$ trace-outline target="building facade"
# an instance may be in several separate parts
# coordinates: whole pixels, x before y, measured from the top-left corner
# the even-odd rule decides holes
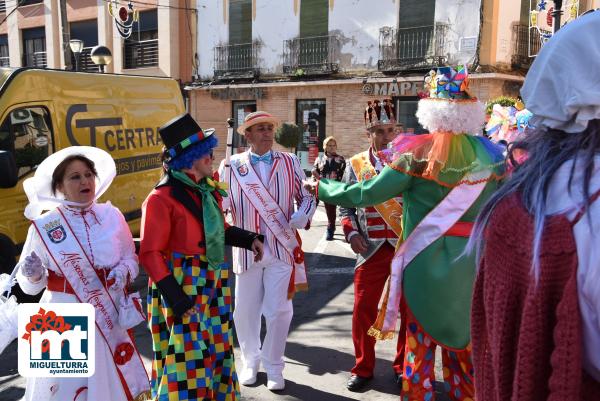
[[[330,0],[198,0],[198,80],[188,86],[191,112],[203,126],[218,128],[221,139],[220,149],[224,156],[226,119],[232,117],[236,128],[247,113],[257,110],[269,111],[283,121],[295,123],[302,128],[303,134],[296,149],[304,168],[308,169],[322,148],[323,139],[330,135],[337,137],[339,152],[347,157],[367,148],[363,113],[368,101],[384,97],[394,99],[398,119],[406,131],[423,132],[414,116],[424,76],[431,68],[442,65],[468,64],[470,68],[471,89],[483,102],[501,95],[517,96],[531,60],[530,53],[539,51],[540,38],[529,33],[530,9],[536,8],[535,0],[358,0],[350,2]],[[578,13],[600,5],[598,0],[577,1]],[[235,151],[244,151],[246,144],[242,136],[234,134]]]
[[[95,45],[107,46],[112,54],[112,62],[106,66],[105,72],[170,77],[189,83],[195,73],[196,10],[194,1],[164,0],[140,1],[112,0],[0,0],[0,54],[0,65],[15,67],[37,67],[61,69],[77,68],[81,71],[98,71],[99,67],[91,61],[90,52]],[[131,36],[125,39],[118,33],[113,17],[109,13],[109,3],[117,10],[121,6],[128,8],[129,4],[139,17],[133,24]],[[83,50],[77,58],[69,49],[68,42],[71,38],[83,40]],[[61,9],[66,11],[66,27],[63,27]]]

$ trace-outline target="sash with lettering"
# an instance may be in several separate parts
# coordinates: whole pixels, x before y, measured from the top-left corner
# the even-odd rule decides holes
[[[92,304],[95,308],[96,326],[102,339],[108,346],[113,356],[113,362],[119,375],[124,392],[130,401],[144,399],[149,392],[149,381],[141,357],[126,330],[119,325],[118,307],[98,276],[88,256],[73,232],[66,217],[59,207],[32,221],[48,252],[51,261],[72,287],[79,302]]]
[[[376,321],[367,333],[378,339],[390,339],[394,337],[402,293],[403,272],[410,262],[421,252],[451,229],[480,196],[484,189],[491,174],[490,170],[484,170],[479,172],[466,174],[463,180],[478,183],[473,185],[462,184],[454,187],[438,205],[426,215],[396,251],[391,263],[391,273],[380,311]]]
[[[294,291],[308,290],[308,285],[303,253],[297,232],[290,227],[287,219],[280,207],[267,190],[251,165],[248,156],[238,160],[236,165],[232,166],[233,175],[240,185],[242,190],[261,217],[266,223],[267,228],[273,233],[273,237],[278,241],[294,260],[294,264],[288,292],[288,298],[292,298]]]
[[[393,230],[400,240],[402,239],[402,228],[401,224],[402,212],[402,206],[396,199],[392,198],[374,207],[384,220],[389,227]],[[351,158],[351,164],[358,181],[368,180],[378,174],[369,159],[369,151],[365,151],[358,155]]]

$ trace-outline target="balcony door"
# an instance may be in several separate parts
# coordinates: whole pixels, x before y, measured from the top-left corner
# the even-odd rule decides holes
[[[252,53],[252,0],[229,0],[229,44],[226,57],[227,65],[227,71],[245,71],[253,68]]]
[[[302,0],[300,4],[300,36],[298,50],[298,59],[300,67],[320,66],[327,63],[329,50],[328,23],[329,0]]]
[[[72,66],[78,66],[80,71],[99,71],[99,66],[93,63],[90,54],[92,48],[98,45],[98,23],[96,18],[91,20],[88,20],[69,23],[70,33],[71,39],[78,39],[83,41],[83,50],[79,56],[79,60],[76,60],[76,55],[72,54]]]
[[[156,67],[159,63],[158,57],[159,53],[158,44],[158,17],[156,8],[151,10],[143,11],[139,13],[139,20],[133,23],[131,36],[124,40],[124,50],[123,69],[129,69],[151,67]]]
[[[45,41],[45,27],[39,27],[37,28],[23,29],[22,34],[24,54],[23,55],[23,66],[30,67],[38,67],[45,68],[47,65]]]
[[[403,60],[418,60],[426,58],[432,52],[435,41],[434,33],[435,27],[435,0],[401,0],[399,8],[399,24],[397,36],[398,55],[398,59]]]

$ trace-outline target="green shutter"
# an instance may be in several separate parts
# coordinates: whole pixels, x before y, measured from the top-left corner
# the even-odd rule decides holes
[[[252,0],[229,0],[229,44],[244,44],[252,42]]]
[[[529,21],[530,7],[531,5],[530,0],[521,0],[520,21],[521,24],[525,25],[529,25]]]
[[[399,28],[430,26],[434,25],[435,15],[435,0],[400,0],[399,24]]]
[[[328,13],[329,9],[328,6],[329,0],[301,0],[300,11],[300,37],[324,36],[328,35]]]

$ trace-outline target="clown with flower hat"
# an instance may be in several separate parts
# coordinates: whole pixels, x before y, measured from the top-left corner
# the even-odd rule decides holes
[[[371,331],[385,337],[395,332],[401,300],[406,307],[403,312],[406,318],[406,338],[403,379],[401,395],[411,400],[433,400],[435,345],[441,345],[444,370],[444,389],[451,400],[471,400],[474,394],[469,327],[469,316],[475,267],[474,257],[462,256],[474,221],[482,204],[494,192],[503,173],[503,157],[501,151],[481,134],[484,123],[484,105],[468,93],[468,76],[466,67],[443,67],[429,74],[426,81],[429,91],[420,99],[416,116],[429,134],[399,136],[382,155],[387,161],[386,167],[375,178],[350,185],[325,180],[304,184],[323,201],[348,207],[362,207],[379,204],[398,195],[403,195],[403,242],[392,259],[391,276],[380,314]]]
[[[154,356],[151,382],[153,399],[158,401],[213,400],[239,400],[239,386],[234,365],[231,319],[231,292],[225,260],[225,244],[245,248],[254,253],[256,261],[262,258],[262,236],[225,223],[221,207],[222,197],[227,195],[225,185],[212,180],[213,149],[218,144],[213,129],[202,130],[188,113],[173,119],[158,130],[166,147],[164,155],[166,174],[143,203],[142,218],[140,260],[150,278],[148,298],[148,318],[152,335]]]

